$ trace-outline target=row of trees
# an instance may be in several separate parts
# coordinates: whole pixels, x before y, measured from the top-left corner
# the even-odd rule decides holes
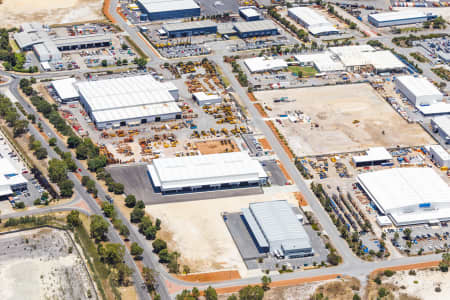
[[[268,14],[273,18],[275,19],[292,32],[296,34],[298,38],[304,42],[308,42],[309,41],[309,37],[307,32],[306,31],[302,29],[298,29],[296,25],[291,23],[291,22],[282,16],[278,13],[275,7],[273,7],[268,10]]]
[[[15,53],[9,43],[9,30],[4,28],[0,28],[0,61],[3,61],[3,66],[7,71],[26,72],[30,73],[37,72],[38,68],[35,66],[31,66],[25,70],[23,67],[26,60],[24,53]]]
[[[8,127],[12,127],[14,137],[17,137],[28,131],[28,121],[26,120],[20,119],[19,114],[16,108],[10,100],[10,99],[0,94],[0,117],[4,119],[7,123]]]

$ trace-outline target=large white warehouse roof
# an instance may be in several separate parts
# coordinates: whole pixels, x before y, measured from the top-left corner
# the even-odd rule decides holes
[[[181,10],[194,9],[199,8],[198,4],[193,0],[138,0],[145,8],[149,13],[164,12],[170,11]]]
[[[404,11],[394,12],[387,12],[383,13],[371,14],[370,16],[378,22],[383,22],[401,20],[409,19],[422,18],[427,16],[427,13],[421,11],[407,10],[402,10]]]
[[[97,122],[119,121],[121,120],[141,118],[147,116],[155,116],[182,112],[175,102],[174,94],[178,93],[176,87],[171,83],[162,83],[156,80],[150,75],[139,76],[117,78],[95,81],[87,81],[76,84],[82,101],[88,105],[87,109],[94,117]]]
[[[56,80],[51,83],[61,100],[74,99],[79,97],[79,92],[75,89],[74,85],[77,79],[73,78],[68,78],[66,79]]]
[[[282,59],[274,59],[271,57],[265,58],[267,57],[253,57],[255,58],[250,58],[245,60],[244,62],[250,71],[251,72],[261,72],[275,70],[280,70],[288,67],[287,63]]]
[[[299,63],[304,63],[306,64],[313,63],[316,68],[317,68],[319,72],[327,72],[342,71],[345,69],[343,65],[338,58],[333,58],[333,55],[329,52],[322,52],[324,53],[304,54],[300,55],[296,55],[295,58]]]
[[[223,184],[245,182],[258,182],[263,178],[267,178],[267,175],[258,160],[253,159],[245,152],[232,152],[230,153],[225,153],[185,157],[163,158],[153,160],[153,164],[148,166],[148,169],[155,187],[160,187],[162,191],[166,190],[181,189],[185,187],[193,187],[217,185]]]
[[[1,158],[0,161],[0,196],[8,195],[13,194],[12,187],[16,185],[22,185],[27,183],[27,181],[17,168],[6,158]]]
[[[380,211],[390,216],[396,224],[403,225],[409,224],[426,223],[433,220],[443,220],[450,219],[450,189],[447,183],[431,168],[395,168],[391,169],[383,170],[358,175],[358,181],[374,203],[376,204]]]
[[[289,8],[288,11],[303,22],[306,26],[307,28],[316,26],[331,25],[329,21],[323,16],[319,14],[312,9],[307,7],[295,7],[293,8]]]
[[[430,96],[435,97],[442,97],[442,93],[438,90],[439,89],[435,86],[428,80],[424,77],[417,77],[410,75],[405,76],[400,76],[395,79],[400,83],[407,89],[416,97]]]

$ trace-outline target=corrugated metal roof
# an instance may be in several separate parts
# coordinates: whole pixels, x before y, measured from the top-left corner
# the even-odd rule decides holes
[[[386,22],[391,21],[402,20],[407,19],[422,18],[427,16],[427,13],[421,11],[411,10],[401,10],[403,11],[395,12],[389,12],[373,14],[369,15],[374,19],[379,22]]]
[[[248,8],[244,7],[245,8],[240,8],[239,11],[240,12],[245,16],[248,18],[252,17],[256,17],[260,16],[260,14],[256,9],[252,8]]]
[[[395,79],[399,82],[413,94],[417,97],[427,96],[431,96],[442,97],[442,93],[438,89],[438,88],[431,83],[427,78],[423,77],[417,77],[410,75],[406,76],[400,76]]]
[[[234,28],[239,32],[241,33],[250,32],[265,31],[274,30],[278,30],[275,24],[270,20],[257,20],[259,21],[245,22],[238,22],[234,24]]]
[[[217,27],[217,24],[210,20],[206,20],[202,21],[186,22],[171,23],[165,24],[162,26],[164,30],[169,32],[171,31],[192,30],[207,28],[212,27]]]
[[[14,185],[23,184],[25,184],[27,181],[17,168],[6,158],[1,158],[0,161],[0,187],[6,186],[6,187],[10,187]],[[2,189],[7,190],[7,188]]]
[[[431,168],[395,168],[391,169],[383,170],[358,175],[358,180],[385,212],[396,211],[411,207],[411,211],[423,203],[439,204],[441,206],[446,206],[450,209],[450,189],[447,183]]]
[[[244,208],[242,209],[243,215],[255,238],[259,246],[259,247],[264,248],[269,247],[269,245],[257,222],[254,217],[249,208]]]
[[[356,163],[360,163],[377,161],[390,160],[392,159],[392,155],[383,147],[373,147],[375,148],[370,148],[366,151],[366,155],[357,156],[353,156],[353,161]]]
[[[293,245],[295,245],[296,249],[311,248],[310,240],[303,226],[297,218],[288,202],[284,200],[279,200],[277,201],[250,203],[249,207],[260,227],[269,244],[276,242],[282,241],[282,245],[289,248]],[[288,251],[292,249],[284,249]]]
[[[67,99],[78,98],[79,94],[77,90],[75,89],[74,84],[77,80],[74,78],[66,78],[68,79],[64,79],[52,81],[52,85],[53,87],[56,91],[59,97],[63,100]]]
[[[252,58],[249,58],[244,61],[245,64],[251,72],[259,72],[271,70],[276,70],[286,68],[288,67],[287,63],[282,59],[274,59],[271,57],[256,57]]]
[[[145,8],[149,13],[163,12],[180,10],[195,9],[199,8],[199,5],[195,1],[191,0],[138,0]]]
[[[433,118],[433,122],[444,132],[449,136],[450,136],[450,117],[448,116],[441,116]]]
[[[258,181],[262,178],[267,178],[267,175],[259,162],[253,159],[245,152],[233,152],[229,153],[224,153],[185,157],[163,158],[153,160],[153,165],[155,170],[154,174],[160,183],[162,189],[177,189],[185,187],[208,185],[213,185],[227,183],[233,183],[249,181]]]
[[[293,7],[295,8],[290,8],[287,10],[299,19],[304,23],[305,23],[307,27],[316,26],[332,26],[332,24],[323,16],[312,9],[308,7]]]

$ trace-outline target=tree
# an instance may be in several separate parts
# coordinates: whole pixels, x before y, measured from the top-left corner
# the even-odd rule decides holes
[[[102,208],[103,212],[106,217],[110,218],[114,215],[115,209],[114,210],[114,205],[106,202],[103,202],[102,204]]]
[[[124,185],[121,183],[115,183],[113,189],[114,187],[114,194],[119,195],[124,193]]]
[[[107,243],[105,246],[105,250],[102,258],[103,258],[104,262],[111,265],[116,265],[122,262],[123,262],[123,258],[125,253],[125,249],[123,245],[116,243]]]
[[[405,228],[403,231],[403,233],[405,237],[405,239],[410,240],[411,238],[411,234],[412,232],[410,228]]]
[[[130,194],[131,195],[127,195],[125,199],[125,203],[127,207],[132,208],[136,205],[136,200],[135,196]]]
[[[106,156],[101,155],[101,156],[96,157],[88,160],[88,167],[90,171],[96,172],[97,170],[97,169],[105,167],[107,163],[107,159]]]
[[[327,260],[331,265],[337,265],[339,264],[341,260],[340,256],[333,252],[329,254],[328,253]]]
[[[120,235],[124,236],[125,239],[127,239],[130,234],[129,228],[124,224],[122,224],[119,231]]]
[[[101,63],[102,67],[107,67],[108,64],[107,60],[102,60]]]
[[[70,136],[67,141],[68,147],[71,148],[77,148],[77,146],[81,143],[81,139],[79,137],[75,136]]]
[[[442,273],[443,272],[448,272],[448,270],[450,262],[450,253],[443,253],[442,255],[442,259],[440,263],[439,262],[439,267]]]
[[[82,176],[81,182],[83,186],[86,186],[90,180],[90,177],[85,175],[86,176]]]
[[[91,238],[95,239],[97,241],[105,240],[109,225],[107,221],[102,217],[98,215],[93,215],[91,218],[90,228],[90,232]]]
[[[141,220],[145,214],[145,210],[137,207],[135,207],[130,214],[130,221],[133,223],[137,223],[141,222]]]
[[[127,44],[124,43],[121,45],[122,49],[122,50],[126,50],[130,48],[129,47]]]
[[[237,296],[233,294],[226,299],[228,300],[238,300]]]
[[[213,287],[209,286],[206,290],[205,292],[205,296],[206,300],[217,300],[218,298],[217,292],[216,291]]]
[[[384,288],[382,287],[378,289],[378,296],[381,298],[385,297],[388,293],[388,291]]]
[[[270,289],[271,278],[268,276],[264,275],[261,279],[262,285],[263,290],[266,291]]]
[[[161,250],[166,249],[167,249],[167,243],[163,240],[159,239],[155,239],[152,244],[153,248],[153,251],[158,254]]]
[[[240,290],[239,293],[239,299],[242,300],[262,300],[264,296],[264,290],[259,286],[252,286],[248,285]]]
[[[48,140],[50,141],[48,141],[50,146],[55,146],[57,142],[57,139],[54,137],[53,137]]]
[[[140,209],[144,209],[145,207],[145,205],[143,201],[141,200],[139,200],[138,202],[137,200],[136,207]]]
[[[67,215],[67,217],[66,218],[68,226],[71,228],[74,228],[80,226],[82,222],[79,215],[79,211],[73,210]]]
[[[197,299],[200,297],[200,290],[199,292],[198,288],[194,287],[193,288],[191,293],[194,298]]]
[[[119,285],[124,286],[128,286],[130,282],[130,277],[133,273],[133,271],[127,264],[123,263],[119,263],[116,267],[117,272],[115,277],[117,277],[115,279]]]
[[[59,190],[60,188],[60,193],[61,197],[66,198],[71,197],[73,194],[73,190],[74,184],[71,180],[67,179],[65,179],[58,183]]]
[[[34,153],[34,154],[38,160],[41,160],[47,158],[48,154],[46,149],[42,147],[40,148],[38,148]]]
[[[143,253],[144,249],[141,247],[140,247],[138,243],[134,242],[133,242],[131,246],[131,255],[135,256],[135,259],[141,258],[140,257]]]
[[[142,272],[143,274],[144,281],[148,291],[150,292],[155,291],[156,287],[156,282],[157,284],[156,278],[157,274],[154,270],[147,267],[144,267]]]
[[[138,67],[140,69],[144,69],[147,63],[147,59],[145,58],[136,58],[135,60],[134,58],[134,62]]]
[[[361,300],[360,296],[358,294],[354,294],[352,299],[355,300]]]
[[[51,159],[49,162],[49,168],[48,168],[50,180],[55,183],[60,182],[63,180],[67,178],[67,168],[65,162],[61,160],[55,159]]]
[[[15,208],[20,209],[26,208],[25,207],[25,203],[23,202],[16,202],[15,204]]]
[[[13,130],[14,137],[18,137],[19,136],[27,131],[28,125],[29,124],[27,120],[19,120],[15,122]]]
[[[170,261],[170,257],[168,249],[163,249],[158,253],[159,257],[159,261],[162,263],[168,263]]]

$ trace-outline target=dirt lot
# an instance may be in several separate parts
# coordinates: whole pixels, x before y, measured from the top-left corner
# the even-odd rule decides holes
[[[25,22],[42,22],[48,24],[58,24],[103,19],[103,16],[101,11],[103,0],[43,0],[39,1],[29,0],[2,0],[3,4],[0,4],[0,20],[2,20],[0,27],[9,27],[18,26]]]
[[[181,253],[181,264],[185,264],[190,266],[192,272],[205,272],[217,270],[232,269],[237,269],[242,277],[256,274],[248,274],[247,269],[221,216],[222,212],[238,212],[252,202],[268,201],[277,199],[282,200],[287,200],[294,205],[298,203],[293,193],[273,192],[269,189],[263,194],[250,196],[246,196],[175,203],[152,205],[145,208],[149,214],[162,220],[162,230],[168,230],[160,234],[168,241],[169,247]]]
[[[0,237],[0,299],[89,299],[88,294],[91,294],[91,299],[97,299],[94,288],[84,267],[84,263],[65,232],[46,228],[23,232],[7,234]]]
[[[421,299],[426,300],[430,299],[435,300],[441,300],[448,299],[450,294],[450,274],[439,271],[432,271],[428,269],[416,270],[414,275],[409,273],[409,271],[398,271],[391,277],[381,276],[382,285],[377,285],[373,282],[370,282],[369,287],[369,299],[376,299],[376,296],[380,287],[386,288],[389,292],[387,299],[403,299],[412,300]]]
[[[375,146],[393,147],[399,146],[409,146],[429,144],[433,142],[432,138],[417,124],[409,124],[399,115],[368,84],[355,84],[353,85],[344,85],[320,87],[255,92],[255,97],[265,106],[269,106],[272,110],[267,112],[271,118],[278,118],[274,122],[280,131],[287,139],[294,152],[299,156],[349,152],[363,150]],[[296,101],[275,103],[273,99],[284,97]],[[298,119],[295,123],[288,118],[279,118],[287,113]]]
[[[198,149],[201,153],[202,154],[213,154],[217,153],[234,152],[238,152],[239,148],[234,140],[230,139],[225,139],[227,140],[216,140],[204,141],[195,143]]]

